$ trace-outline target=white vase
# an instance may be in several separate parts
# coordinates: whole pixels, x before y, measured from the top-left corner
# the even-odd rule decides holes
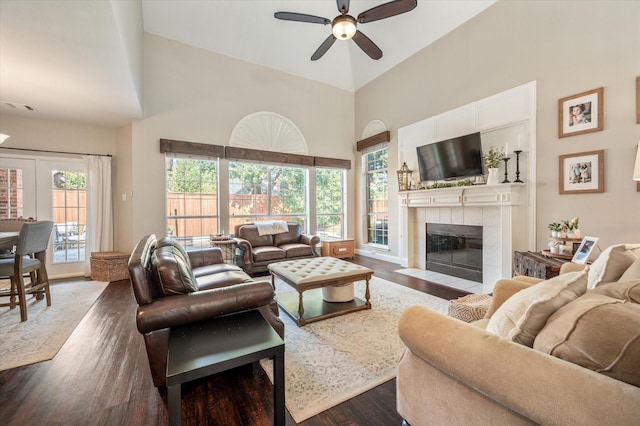
[[[580,236],[581,234],[579,229],[574,229],[576,230],[570,231],[568,232],[567,237],[570,238],[580,238]]]
[[[499,184],[499,168],[488,168],[488,172],[487,185],[495,185]]]

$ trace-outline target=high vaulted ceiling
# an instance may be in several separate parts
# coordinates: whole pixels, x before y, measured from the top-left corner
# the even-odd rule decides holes
[[[315,15],[332,19],[339,14],[334,0],[297,1],[293,0],[63,0],[0,0],[0,114],[14,114],[108,126],[120,126],[142,116],[141,92],[142,84],[142,31],[348,90],[355,91],[493,4],[495,0],[419,0],[415,10],[386,19],[358,25],[358,29],[375,42],[384,53],[379,61],[371,60],[353,41],[337,41],[319,61],[311,61],[310,57],[331,32],[331,26],[278,20],[273,17],[275,12],[284,11]],[[351,0],[350,14],[356,16],[361,12],[382,4],[384,0]]]

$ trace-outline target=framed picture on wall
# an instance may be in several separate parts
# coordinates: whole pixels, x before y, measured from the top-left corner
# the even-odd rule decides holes
[[[604,130],[603,129],[603,113],[604,89],[603,87],[563,98],[559,100],[558,110],[559,116],[559,136],[560,138]]]
[[[599,239],[595,237],[584,237],[580,245],[576,251],[571,261],[574,263],[583,264],[587,262],[591,252],[596,245]]]
[[[559,190],[560,194],[599,193],[604,192],[604,150],[598,150],[573,154],[561,155],[559,158]]]

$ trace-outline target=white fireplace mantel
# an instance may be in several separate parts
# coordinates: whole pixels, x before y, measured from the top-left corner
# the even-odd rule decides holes
[[[416,208],[423,207],[428,208],[451,207],[474,206],[507,206],[520,204],[520,192],[525,189],[525,183],[512,183],[508,184],[464,186],[421,190],[407,191],[399,193],[402,207]]]
[[[474,225],[483,227],[483,287],[488,293],[498,279],[511,276],[513,250],[527,250],[529,245],[526,222],[527,212],[527,185],[520,182],[494,185],[480,185],[399,192],[401,208],[401,243],[402,253],[401,257],[403,266],[426,269],[426,223]]]

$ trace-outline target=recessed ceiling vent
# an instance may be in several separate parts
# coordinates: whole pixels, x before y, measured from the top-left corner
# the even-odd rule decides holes
[[[25,109],[29,111],[34,111],[36,110],[32,107],[33,106],[20,104],[9,102],[0,101],[1,104],[10,108],[15,109]]]

